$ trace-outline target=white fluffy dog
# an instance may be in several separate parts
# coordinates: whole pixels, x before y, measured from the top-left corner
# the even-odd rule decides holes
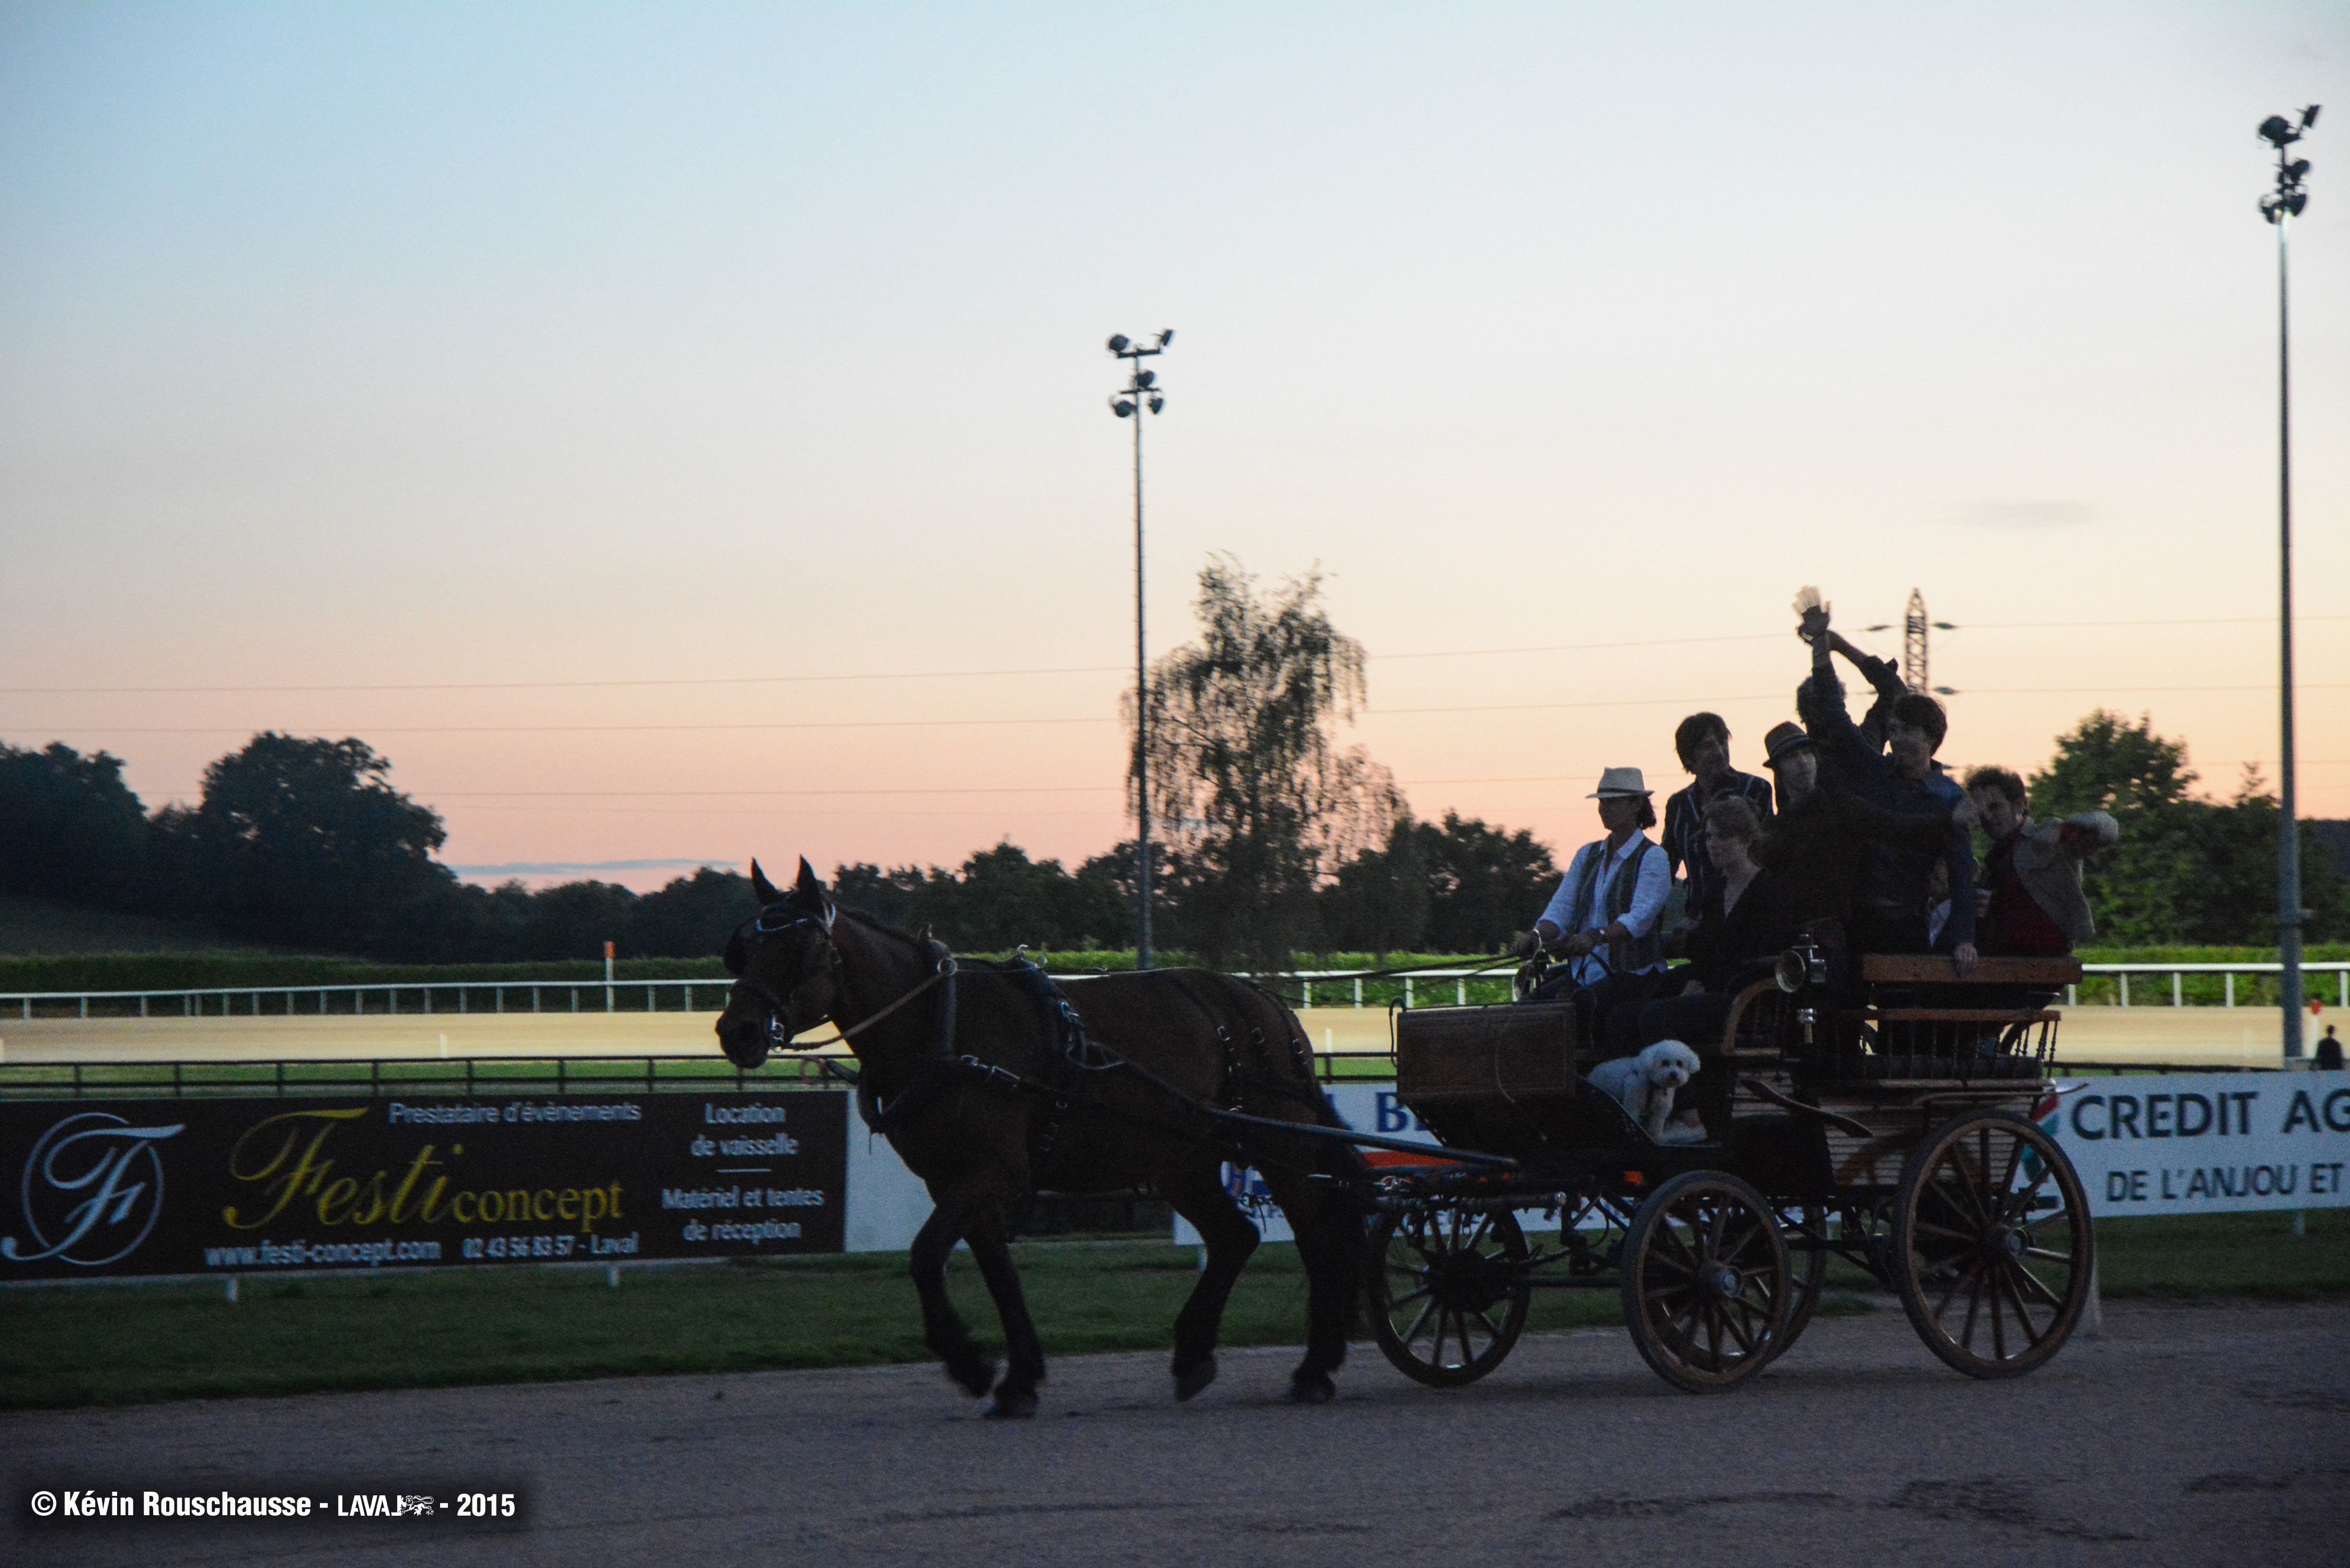
[[[1699,1141],[1705,1136],[1701,1128],[1691,1128],[1684,1122],[1668,1126],[1677,1091],[1700,1071],[1700,1064],[1696,1053],[1681,1042],[1667,1040],[1651,1044],[1635,1057],[1613,1059],[1597,1064],[1588,1075],[1588,1082],[1617,1100],[1650,1139],[1659,1143]]]

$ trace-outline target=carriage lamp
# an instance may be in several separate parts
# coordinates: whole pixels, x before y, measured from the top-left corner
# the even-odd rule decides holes
[[[1827,976],[1826,958],[1814,942],[1806,941],[1789,949],[1781,954],[1773,967],[1773,981],[1783,992],[1792,994],[1808,985],[1825,985]]]

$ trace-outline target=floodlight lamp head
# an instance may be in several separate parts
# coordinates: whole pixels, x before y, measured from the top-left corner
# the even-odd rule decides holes
[[[2258,129],[2257,134],[2281,151],[2283,147],[2299,139],[2301,132],[2293,124],[2281,116],[2272,116],[2262,122]]]
[[[2305,159],[2299,159],[2285,165],[2280,173],[2287,182],[2297,183],[2306,176],[2311,167],[2310,161]]]
[[[2300,129],[2305,131],[2314,126],[2318,117],[2322,106],[2314,104],[2303,109],[2300,123]]]
[[[1109,406],[1117,417],[1123,419],[1130,417],[1136,412],[1136,405],[1131,401],[1120,399],[1114,395],[1110,399]]]
[[[1162,348],[1170,343],[1175,333],[1173,328],[1162,329],[1158,339],[1158,346]],[[2309,111],[2314,119],[2314,109]]]
[[[1148,400],[1148,406],[1150,412],[1155,415],[1162,411],[1165,400],[1161,395],[1152,394]]]
[[[1107,349],[1114,355],[1123,355],[1129,346],[1129,340],[1124,335],[1114,335],[1107,339]]]
[[[1957,690],[1947,686],[1936,686],[1931,689],[1934,693],[1940,696],[1952,697],[1960,694]]]
[[[1156,372],[1149,370],[1138,370],[1135,377],[1136,383],[1139,387],[1146,389],[1152,387],[1156,379]]]

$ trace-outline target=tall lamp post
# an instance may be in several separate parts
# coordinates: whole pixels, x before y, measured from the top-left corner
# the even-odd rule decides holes
[[[2287,234],[2290,220],[2303,212],[2308,198],[2303,182],[2311,166],[2306,159],[2291,159],[2288,150],[2315,123],[2320,106],[2305,107],[2297,124],[2282,116],[2272,116],[2258,128],[2258,134],[2276,150],[2276,184],[2259,202],[2262,217],[2276,229],[2279,286],[2279,403],[2281,607],[2281,814],[2279,845],[2279,935],[2283,1056],[2290,1061],[2303,1054],[2303,921],[2297,819],[2292,557],[2292,511]]]
[[[1127,387],[1109,397],[1109,406],[1118,418],[1132,420],[1135,563],[1136,729],[1132,772],[1138,824],[1136,879],[1138,909],[1138,968],[1148,970],[1152,964],[1151,896],[1151,813],[1148,777],[1149,709],[1145,642],[1143,473],[1142,462],[1143,412],[1157,416],[1165,406],[1156,371],[1144,368],[1142,360],[1163,354],[1175,333],[1165,328],[1147,346],[1118,334],[1107,339],[1107,348],[1116,358],[1132,362]]]

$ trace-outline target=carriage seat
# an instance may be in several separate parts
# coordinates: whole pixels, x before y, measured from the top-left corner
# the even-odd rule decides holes
[[[1997,1079],[2036,1080],[2043,1075],[2042,1065],[2035,1055],[2013,1054],[1973,1055],[1955,1054],[1939,1055],[1901,1054],[1867,1054],[1845,1058],[1835,1064],[1835,1076],[1846,1080],[1962,1080]]]
[[[1866,954],[1861,958],[1861,980],[1870,985],[1906,985],[2005,986],[2053,990],[2077,983],[2084,973],[2082,961],[2074,957],[1989,957],[1979,960],[1973,970],[1962,980],[1953,958],[1936,954]]]

